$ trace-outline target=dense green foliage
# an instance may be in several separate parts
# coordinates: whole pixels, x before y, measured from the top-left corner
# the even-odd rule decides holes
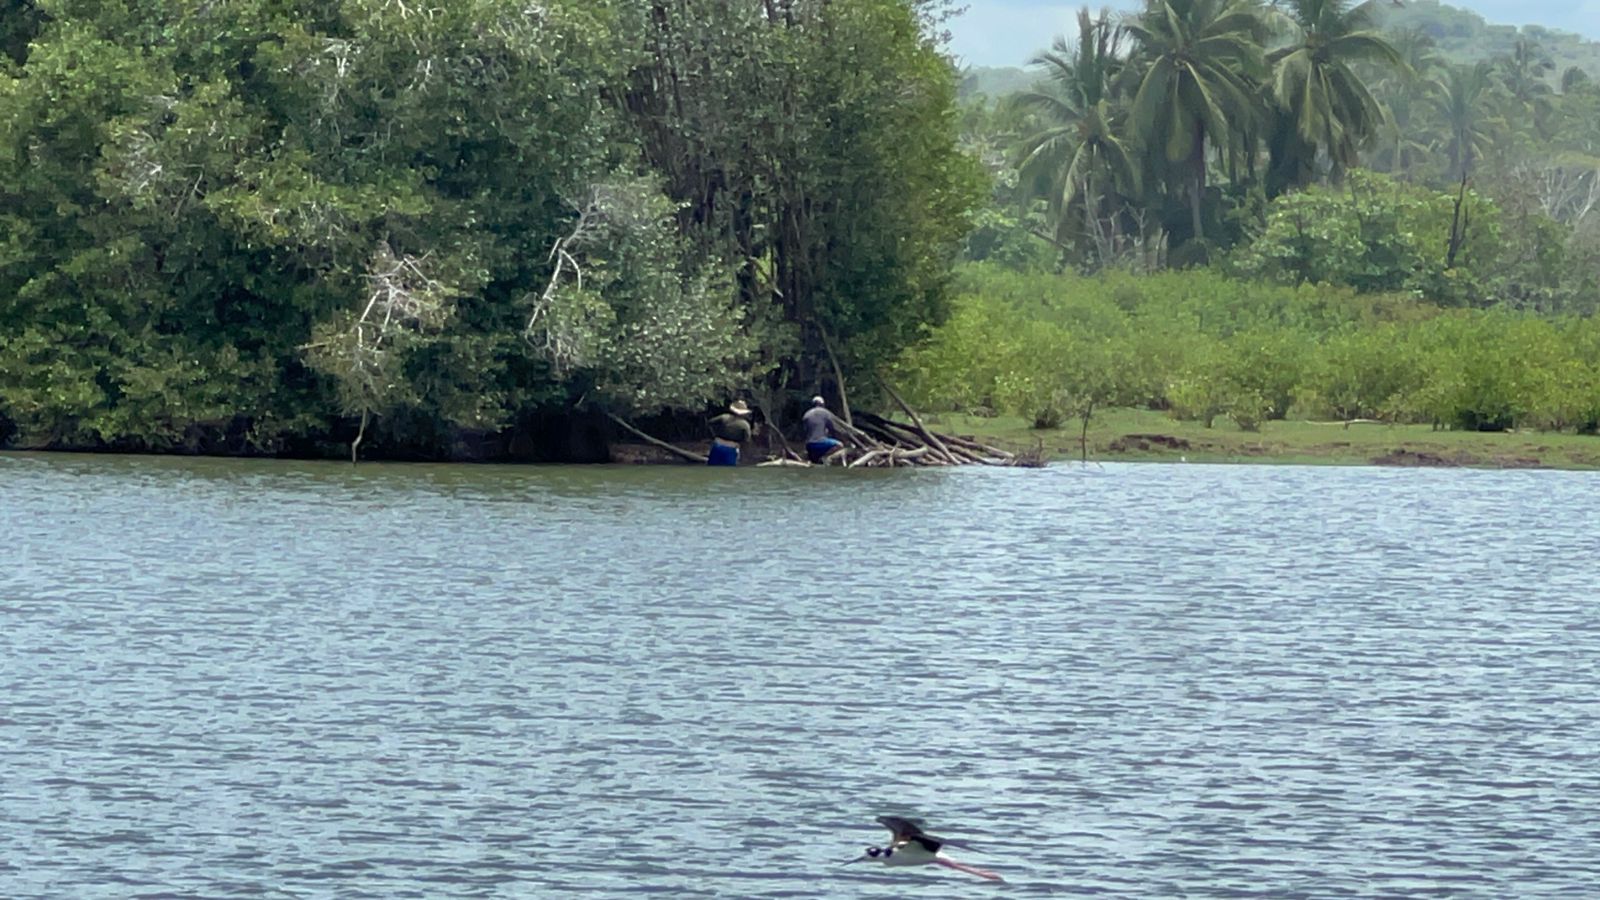
[[[1123,17],[1081,11],[1076,30],[1035,60],[1040,83],[994,104],[971,103],[963,124],[965,139],[997,173],[992,202],[969,241],[962,293],[953,318],[899,364],[915,398],[940,410],[983,410],[1024,416],[1044,428],[1114,405],[1149,407],[1210,425],[1224,415],[1246,429],[1286,416],[1416,422],[1468,429],[1534,428],[1594,431],[1600,407],[1600,169],[1600,88],[1579,69],[1561,73],[1552,51],[1573,41],[1531,28],[1490,52],[1446,62],[1435,39],[1458,50],[1463,20],[1435,4],[1409,4],[1405,11],[1345,0],[1147,0],[1141,12]],[[1209,267],[1173,274],[1164,268],[1203,260]]]
[[[1113,405],[1147,406],[1210,424],[1221,415],[1250,430],[1269,417],[1370,418],[1472,429],[1531,428],[1593,430],[1600,424],[1600,322],[1592,318],[1552,318],[1508,310],[1444,310],[1402,294],[1361,293],[1347,287],[1291,285],[1239,280],[1214,272],[1077,275],[1020,274],[989,264],[964,269],[955,315],[923,345],[902,359],[897,374],[914,399],[930,409],[1020,414],[1045,427]]]
[[[40,0],[7,6],[0,88],[0,436],[26,446],[275,449],[367,429],[388,446],[437,452],[455,430],[498,430],[535,414],[585,408],[628,414],[701,409],[734,391],[817,390],[825,333],[836,339],[844,365],[897,350],[945,313],[946,278],[981,183],[976,166],[956,148],[953,71],[930,37],[939,4],[901,0],[812,0],[731,8],[713,0],[664,5],[640,0],[468,0],[433,7],[369,0]]]
[[[1372,0],[1148,0],[1140,12],[1121,16],[1080,12],[1076,29],[1035,60],[1039,84],[993,104],[973,102],[963,123],[968,146],[1011,150],[985,156],[1000,187],[967,258],[1051,268],[1015,248],[1023,234],[1051,244],[1055,266],[1091,271],[1108,266],[1135,270],[1218,260],[1284,225],[1287,195],[1323,184],[1319,197],[1294,204],[1298,216],[1335,200],[1353,169],[1365,167],[1420,186],[1416,197],[1462,193],[1494,202],[1503,213],[1499,235],[1489,234],[1489,220],[1465,215],[1454,224],[1444,269],[1452,278],[1407,284],[1446,305],[1510,303],[1554,312],[1595,309],[1592,275],[1600,242],[1600,87],[1580,70],[1562,73],[1532,28],[1495,56],[1471,64],[1446,62],[1427,30],[1384,29],[1387,24],[1428,22],[1412,14],[1397,18]],[[1499,236],[1521,243],[1519,276],[1460,290],[1454,270],[1498,271],[1508,254],[1496,251]],[[1355,185],[1346,209],[1367,207],[1364,185]],[[1372,236],[1391,225],[1363,219],[1361,230]]]
[[[1265,224],[1258,235],[1234,255],[1234,267],[1240,274],[1289,283],[1309,282],[1343,285],[1366,291],[1403,291],[1454,305],[1465,305],[1483,292],[1483,286],[1495,270],[1500,246],[1498,210],[1472,191],[1462,195],[1461,220],[1472,224],[1456,253],[1460,266],[1450,260],[1451,230],[1457,226],[1455,197],[1357,170],[1341,187],[1317,187],[1278,198],[1268,209]]]
[[[1244,427],[1291,414],[1431,422],[1456,427],[1594,428],[1599,339],[1590,318],[1600,307],[1600,80],[1571,65],[1570,39],[1530,28],[1463,63],[1443,7],[1343,0],[1151,0],[1125,17],[1089,11],[1038,60],[1037,82],[999,103],[956,103],[958,76],[937,44],[944,0],[789,0],[779,3],[469,0],[433,8],[380,0],[17,0],[0,16],[0,445],[302,453],[354,438],[396,453],[443,454],[462,433],[501,434],[571,414],[699,412],[738,392],[779,417],[795,397],[836,390],[834,368],[863,377],[891,364],[919,400],[937,407],[1006,409],[1051,426],[1111,405],[1149,406],[1207,422],[1225,415]],[[952,306],[952,261],[969,259]]]

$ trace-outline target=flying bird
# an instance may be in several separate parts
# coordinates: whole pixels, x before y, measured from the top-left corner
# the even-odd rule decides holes
[[[891,832],[891,843],[885,847],[868,847],[863,855],[847,862],[875,862],[889,866],[937,865],[971,874],[992,881],[1005,881],[999,874],[957,862],[941,854],[941,848],[947,845],[971,849],[970,845],[928,834],[918,820],[895,816],[880,816],[876,820]]]

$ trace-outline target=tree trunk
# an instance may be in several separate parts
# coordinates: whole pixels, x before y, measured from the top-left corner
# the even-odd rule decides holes
[[[1468,184],[1468,177],[1464,172],[1461,177],[1458,196],[1455,200],[1450,233],[1447,244],[1446,270],[1454,269],[1457,257],[1467,237],[1467,231],[1470,225],[1470,211],[1464,210],[1465,194]]]
[[[359,448],[364,438],[368,423],[371,410],[363,408],[362,416],[358,432],[356,436],[351,443],[350,448],[350,455],[352,464],[358,463],[358,456]]]
[[[1097,208],[1097,201],[1093,188],[1093,181],[1091,177],[1085,176],[1083,190],[1084,216],[1084,250],[1088,251],[1092,246],[1098,256],[1099,243],[1096,239],[1098,230],[1096,218]],[[1104,259],[1088,259],[1088,252],[1084,252],[1082,256],[1096,268],[1104,264]]]
[[[818,320],[817,327],[833,371],[838,392],[841,411],[841,417],[847,424],[854,425],[848,400],[845,382],[834,346],[826,327]]]
[[[1191,152],[1192,182],[1191,191],[1192,240],[1199,240],[1203,237],[1202,216],[1202,203],[1206,178],[1205,155],[1205,130],[1203,121],[1197,120],[1194,127],[1194,140]]]

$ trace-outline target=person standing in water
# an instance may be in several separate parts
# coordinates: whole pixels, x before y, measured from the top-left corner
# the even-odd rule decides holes
[[[808,457],[812,463],[822,463],[829,457],[843,449],[843,443],[832,435],[841,431],[842,423],[826,408],[824,398],[816,395],[812,400],[812,408],[803,415],[802,422],[806,438],[805,446]]]
[[[713,439],[708,458],[708,466],[737,466],[741,447],[751,437],[752,429],[749,419],[751,412],[748,406],[741,400],[736,400],[729,407],[728,412],[715,417],[709,421]]]

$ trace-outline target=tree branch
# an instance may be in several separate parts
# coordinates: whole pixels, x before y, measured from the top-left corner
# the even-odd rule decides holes
[[[918,433],[926,442],[932,446],[948,461],[955,464],[960,464],[960,460],[955,456],[941,440],[924,426],[921,419],[886,381],[879,377],[879,383],[889,395],[911,419]]]
[[[667,451],[691,462],[702,464],[708,463],[708,457],[675,446],[645,433],[614,414],[607,412],[606,416],[612,421],[627,431],[651,445]]]
[[[822,338],[825,350],[832,366],[838,388],[842,417],[845,423],[854,426],[848,401],[844,377],[830,336],[825,326],[818,319],[817,324],[818,330]]]

